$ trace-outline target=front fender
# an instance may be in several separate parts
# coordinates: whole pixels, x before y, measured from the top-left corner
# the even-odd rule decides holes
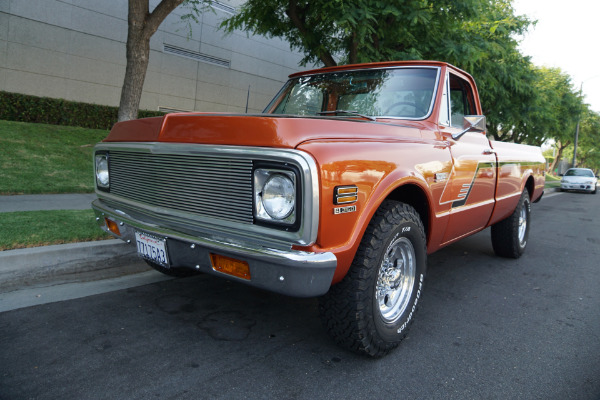
[[[437,186],[434,181],[435,170],[442,169],[451,170],[451,161],[448,151],[420,142],[351,142],[329,141],[304,143],[299,149],[310,153],[316,161],[320,172],[320,217],[317,242],[311,251],[331,251],[337,256],[338,264],[333,282],[334,284],[344,277],[350,266],[367,227],[374,214],[384,200],[394,194],[398,189],[409,185],[421,191],[426,199],[428,215],[434,215],[436,211],[432,205],[436,204],[431,186]],[[334,210],[339,206],[334,204],[334,191],[336,187],[354,185],[358,190],[358,201],[352,205],[357,208],[349,212],[336,214]],[[427,226],[429,221],[424,221]]]

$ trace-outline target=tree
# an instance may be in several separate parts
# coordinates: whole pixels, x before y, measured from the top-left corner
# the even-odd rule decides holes
[[[281,37],[287,40],[292,47],[304,53],[303,63],[322,63],[326,66],[347,63],[418,59],[435,59],[449,62],[469,72],[477,78],[490,133],[498,139],[519,142],[536,142],[540,139],[521,135],[519,128],[526,125],[527,106],[534,96],[532,85],[536,77],[529,59],[520,54],[515,36],[523,33],[532,23],[527,17],[516,16],[509,0],[412,0],[398,1],[362,0],[248,0],[238,14],[223,22],[221,26],[228,32],[238,29],[244,29],[256,34]]]
[[[562,158],[565,150],[573,143],[577,121],[584,106],[578,94],[574,89],[570,77],[557,68],[535,68],[536,78],[533,86],[535,97],[530,104],[527,117],[527,125],[520,128],[525,131],[535,131],[540,140],[553,139],[557,154],[550,169],[552,172]]]
[[[554,163],[559,162],[565,149],[572,143],[577,119],[582,106],[581,100],[573,88],[570,77],[559,69],[553,68],[539,68],[529,64],[529,72],[523,68],[525,75],[520,76],[521,81],[528,83],[529,92],[526,96],[522,94],[518,101],[499,103],[496,107],[503,112],[501,125],[492,124],[489,130],[496,140],[512,141],[518,143],[522,142],[535,145],[540,145],[548,139],[554,139],[556,148],[559,151]]]
[[[433,52],[445,55],[461,52],[460,48],[470,47],[455,36],[466,21],[475,21],[482,10],[481,3],[493,7],[496,1],[482,2],[478,0],[440,0],[436,1],[420,0],[390,1],[370,0],[249,0],[242,7],[239,13],[224,21],[221,26],[230,32],[236,29],[244,29],[255,34],[285,38],[292,48],[304,52],[303,64],[320,62],[327,66],[348,63],[422,58]]]
[[[577,166],[586,167],[594,170],[597,174],[600,169],[600,151],[598,147],[598,144],[600,140],[600,115],[599,113],[592,111],[587,104],[585,109],[582,113],[580,125],[580,131],[577,154]]]
[[[151,13],[148,0],[128,0],[128,32],[126,48],[126,56],[127,60],[125,77],[121,93],[118,120],[123,121],[137,118],[138,110],[150,55],[150,39],[167,16],[176,8],[181,5],[189,7],[191,12],[182,17],[186,23],[198,22],[197,17],[206,5],[210,5],[211,0],[161,0]]]

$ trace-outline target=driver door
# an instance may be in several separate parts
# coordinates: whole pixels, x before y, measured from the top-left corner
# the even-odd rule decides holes
[[[452,135],[463,131],[463,120],[465,115],[481,115],[475,100],[475,93],[471,84],[468,80],[450,71],[446,77],[446,84],[444,88],[444,95],[446,100],[442,106],[443,110],[440,114],[440,132],[450,144],[453,167],[445,188],[440,199],[440,204],[451,204],[449,215],[449,221],[442,242],[445,244],[485,228],[491,216],[494,206],[494,197],[496,185],[496,158],[484,133],[476,132],[468,132],[459,139],[453,139]]]

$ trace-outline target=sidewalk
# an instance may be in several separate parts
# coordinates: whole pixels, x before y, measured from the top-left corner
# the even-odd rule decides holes
[[[10,292],[35,285],[58,284],[69,282],[81,282],[98,279],[104,279],[146,271],[150,268],[137,256],[135,246],[126,244],[119,239],[65,244],[4,251],[0,251],[0,292]],[[0,219],[3,212],[51,210],[62,210],[89,209],[96,194],[53,194],[51,195],[26,195],[0,196]]]
[[[34,211],[43,210],[81,210],[91,208],[91,202],[96,198],[96,194],[50,194],[48,195],[4,195],[0,196],[0,212]]]

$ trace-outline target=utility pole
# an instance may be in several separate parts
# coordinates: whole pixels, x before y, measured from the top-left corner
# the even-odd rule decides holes
[[[576,125],[576,129],[574,143],[573,159],[572,163],[572,167],[575,168],[576,166],[576,160],[577,152],[578,140],[580,123],[581,117],[581,112],[582,114],[581,107],[578,114],[578,120]],[[579,97],[582,98],[582,93],[583,81],[582,81],[580,86],[580,90]]]

